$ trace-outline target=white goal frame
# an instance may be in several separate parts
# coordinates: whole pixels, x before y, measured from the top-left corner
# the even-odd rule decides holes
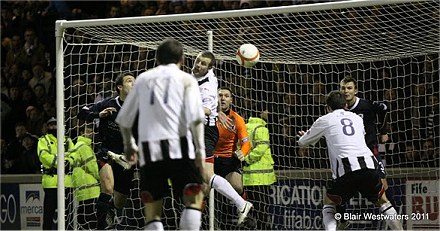
[[[188,20],[199,20],[232,17],[255,16],[274,14],[294,13],[297,12],[338,9],[350,7],[365,7],[384,4],[397,4],[402,3],[424,1],[422,0],[394,0],[391,2],[387,0],[379,0],[375,1],[367,0],[347,0],[349,1],[318,3],[303,5],[295,5],[279,7],[264,8],[240,10],[196,13],[177,15],[167,15],[144,17],[113,18],[109,19],[77,20],[70,21],[62,20],[55,21],[56,51],[56,112],[58,124],[57,135],[58,144],[57,149],[58,154],[57,157],[58,163],[64,163],[64,149],[63,144],[65,136],[64,95],[64,54],[63,37],[66,29],[77,27],[120,25],[136,23],[145,23],[172,22]],[[65,230],[64,210],[65,212],[64,198],[65,194],[64,189],[64,165],[60,164],[57,169],[58,179],[58,195],[57,199],[58,203],[58,230]],[[207,40],[208,49],[212,49],[212,41]]]

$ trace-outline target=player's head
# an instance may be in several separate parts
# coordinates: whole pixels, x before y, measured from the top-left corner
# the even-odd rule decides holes
[[[232,92],[229,88],[226,87],[222,87],[218,89],[218,96],[220,104],[221,110],[224,112],[230,109],[230,107],[233,101],[233,97]]]
[[[183,63],[183,45],[178,41],[174,39],[166,39],[159,45],[157,50],[156,57],[157,62],[161,65],[174,64],[178,64]]]
[[[333,111],[339,109],[345,109],[347,104],[343,93],[340,91],[331,91],[327,97],[326,102],[328,108],[332,110],[329,111]]]
[[[351,102],[355,100],[356,98],[357,92],[358,94],[357,84],[356,80],[352,77],[348,75],[340,82],[340,90],[344,95],[345,99],[347,102]]]
[[[135,80],[134,74],[133,74],[129,72],[126,72],[121,74],[116,78],[115,83],[115,88],[119,96],[125,98],[129,92],[132,88],[134,84]]]
[[[208,72],[208,71],[214,67],[216,61],[215,58],[214,54],[210,51],[203,51],[198,54],[198,55],[194,63],[192,70],[193,75],[197,78],[205,76]]]

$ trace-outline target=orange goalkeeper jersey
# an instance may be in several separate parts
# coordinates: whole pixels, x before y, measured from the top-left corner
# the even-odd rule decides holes
[[[231,120],[232,118],[233,124],[231,128],[226,128],[221,125],[219,121],[216,122],[219,132],[219,138],[214,152],[214,156],[221,157],[225,157],[229,158],[234,156],[233,154],[237,149],[237,144],[239,140],[239,145],[241,148],[242,153],[246,156],[250,150],[250,144],[248,135],[244,119],[230,108],[228,116]]]

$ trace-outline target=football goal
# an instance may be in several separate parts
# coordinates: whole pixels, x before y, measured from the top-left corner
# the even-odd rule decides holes
[[[67,21],[56,21],[56,63],[57,117],[65,126],[58,126],[58,163],[64,163],[64,136],[76,137],[82,124],[77,118],[78,109],[115,95],[114,80],[119,74],[129,71],[136,75],[155,66],[155,51],[159,43],[167,38],[174,38],[183,43],[186,59],[183,69],[189,73],[196,56],[200,51],[212,49],[218,61],[215,70],[220,86],[231,88],[234,97],[233,108],[246,119],[252,116],[260,116],[262,111],[267,111],[266,117],[271,137],[271,148],[278,181],[263,193],[262,207],[256,208],[265,214],[265,218],[257,221],[265,229],[322,229],[321,209],[327,183],[331,179],[325,141],[307,149],[300,149],[296,142],[296,132],[308,129],[314,120],[325,113],[325,95],[330,91],[339,89],[339,83],[346,76],[353,76],[357,81],[359,97],[387,103],[390,109],[385,123],[378,118],[378,130],[387,131],[390,140],[379,145],[379,152],[385,162],[389,185],[387,195],[400,214],[430,214],[428,219],[402,220],[407,228],[438,228],[439,133],[439,44],[440,3],[436,0],[422,1],[396,0],[392,1],[349,0],[343,1],[267,8],[157,16]],[[216,193],[203,217],[203,229],[235,229],[236,212],[228,201]],[[118,218],[120,229],[142,228],[142,207],[139,197],[138,175],[136,174],[128,204]],[[235,52],[244,42],[257,46],[261,54],[259,63],[251,68],[241,67],[235,59]],[[170,196],[164,201],[167,205],[163,212],[165,229],[178,229],[177,218],[182,204]],[[349,213],[379,213],[372,204],[359,196],[346,205]],[[353,229],[385,229],[384,221],[372,220],[350,220]],[[58,229],[66,227],[63,211],[67,205],[58,203]],[[59,177],[58,197],[64,198],[63,177]],[[59,165],[58,176],[64,176],[63,166]],[[94,139],[94,145],[98,145],[99,139]]]

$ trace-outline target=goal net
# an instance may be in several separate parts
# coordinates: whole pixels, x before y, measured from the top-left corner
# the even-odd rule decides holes
[[[65,130],[68,137],[76,138],[80,123],[76,117],[80,108],[115,94],[113,90],[115,77],[124,72],[130,71],[136,75],[155,66],[155,49],[163,39],[173,37],[184,44],[186,59],[184,70],[189,72],[198,52],[208,49],[207,31],[213,31],[212,49],[218,60],[215,71],[221,86],[230,87],[234,96],[234,109],[246,119],[252,116],[259,116],[261,111],[268,110],[268,125],[271,135],[271,148],[277,174],[277,183],[260,192],[259,205],[251,215],[263,214],[263,218],[256,221],[261,229],[322,229],[322,199],[331,178],[325,140],[307,149],[299,149],[296,140],[297,131],[308,129],[318,117],[325,114],[325,94],[339,88],[339,83],[346,75],[357,79],[359,97],[375,101],[387,101],[389,108],[387,128],[390,140],[379,146],[380,155],[385,160],[389,186],[386,194],[400,214],[427,214],[428,218],[401,220],[406,228],[439,228],[438,208],[439,152],[439,33],[440,1],[370,1],[356,0],[247,10],[159,16],[77,21],[58,21],[62,44],[57,60],[63,60],[57,71],[57,81],[63,81],[57,92],[65,98],[57,107],[65,117]],[[140,205],[138,181],[134,179],[129,202],[120,217],[118,229],[133,229],[142,226],[142,205]],[[216,194],[215,208],[215,229],[235,229],[236,213],[231,204],[221,196]],[[251,43],[258,47],[261,54],[260,62],[252,68],[244,68],[235,61],[235,52],[242,43]],[[169,196],[164,207],[164,224],[166,229],[176,229],[178,224],[177,216],[183,204]],[[346,205],[347,214],[380,213],[373,205],[359,195]],[[351,219],[352,229],[386,229],[384,220]],[[208,216],[204,215],[203,228],[208,229]]]

